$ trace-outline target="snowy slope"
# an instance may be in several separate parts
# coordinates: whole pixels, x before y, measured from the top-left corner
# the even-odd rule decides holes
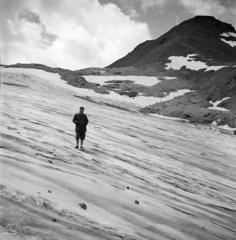
[[[18,73],[26,74],[33,77],[33,78],[37,77],[47,79],[47,83],[49,81],[53,84],[64,88],[65,89],[71,90],[75,93],[77,97],[89,98],[96,102],[108,103],[126,108],[130,110],[137,110],[142,107],[148,106],[157,102],[164,102],[175,98],[183,95],[187,93],[192,92],[190,89],[182,89],[175,91],[171,92],[164,97],[158,97],[139,95],[135,97],[129,97],[125,95],[121,95],[113,91],[109,91],[109,94],[101,94],[96,92],[92,89],[84,88],[74,88],[73,86],[66,84],[66,82],[62,80],[59,74],[54,73],[50,73],[42,70],[26,68],[3,68],[3,72],[8,73],[15,73],[20,74]],[[122,76],[94,76],[85,76],[87,80],[97,83],[105,83],[105,81],[117,78],[119,80],[123,78],[126,79],[126,77]],[[153,84],[157,81],[160,81],[156,77],[138,76],[134,76],[130,79],[136,80],[144,85],[147,80]]]
[[[180,240],[213,239],[229,240],[235,238],[236,210],[236,191],[235,187],[236,153],[235,137],[221,134],[208,128],[195,126],[185,123],[112,108],[74,97],[79,91],[61,80],[54,80],[49,76],[40,77],[22,73],[6,73],[2,72],[1,101],[1,203],[0,239],[8,240],[29,239],[33,240],[76,239],[146,239],[176,239]],[[90,121],[85,144],[86,152],[81,152],[74,149],[74,127],[71,121],[73,115],[78,109],[80,105],[84,105]],[[77,204],[86,202],[88,209],[84,210]],[[135,204],[136,199],[140,204]]]

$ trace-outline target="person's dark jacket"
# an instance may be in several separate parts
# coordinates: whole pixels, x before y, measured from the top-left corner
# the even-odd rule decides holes
[[[73,122],[75,123],[76,127],[76,129],[74,130],[79,131],[86,131],[86,127],[88,123],[89,122],[87,117],[86,114],[82,113],[76,113],[73,118]]]

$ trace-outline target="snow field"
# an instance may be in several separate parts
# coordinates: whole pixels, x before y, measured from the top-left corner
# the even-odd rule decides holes
[[[112,240],[123,239],[149,240],[160,239],[195,240],[210,239],[233,240],[235,235],[235,227],[236,194],[235,187],[236,152],[235,137],[219,134],[209,129],[185,123],[112,108],[74,97],[78,89],[65,83],[60,79],[45,78],[29,74],[12,72],[2,73],[1,110],[1,202],[4,213],[4,224],[1,228],[0,238],[5,240],[14,239],[40,239],[74,240],[79,238],[83,240],[106,239]],[[90,120],[85,143],[85,152],[74,150],[74,126],[72,122],[73,114],[83,105]],[[87,210],[82,209],[77,205],[82,202],[87,204]],[[135,204],[135,200],[139,200],[139,204]]]
[[[99,102],[103,102],[127,107],[132,109],[136,109],[138,108],[147,106],[155,103],[160,102],[171,100],[176,97],[181,96],[187,93],[192,91],[188,89],[182,89],[175,92],[171,92],[166,96],[162,98],[150,96],[139,95],[133,98],[131,98],[125,95],[121,95],[113,91],[110,91],[109,94],[102,94],[94,92],[92,89],[78,88],[68,85],[65,81],[61,79],[59,74],[45,72],[45,71],[33,69],[15,68],[3,68],[2,71],[4,73],[17,73],[26,74],[38,77],[48,81],[54,85],[55,85],[68,90],[72,90],[76,95],[83,97],[88,97],[94,100]],[[104,81],[102,82],[109,81],[106,79],[112,79],[111,75],[107,78],[103,76],[90,76],[89,80],[93,79],[93,82],[99,82]],[[154,77],[148,77],[146,79],[141,76],[136,76],[139,81],[147,82],[151,79],[157,79]],[[126,78],[124,76],[124,81]]]
[[[146,86],[152,86],[160,82],[160,81],[157,77],[147,76],[119,76],[115,75],[111,76],[105,76],[87,75],[82,76],[89,82],[97,83],[102,85],[110,83],[108,81],[116,80],[123,81],[128,80],[132,81],[136,84],[138,84]]]

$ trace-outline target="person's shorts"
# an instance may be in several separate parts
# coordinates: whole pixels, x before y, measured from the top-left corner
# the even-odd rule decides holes
[[[76,130],[76,139],[79,139],[84,140],[86,135],[86,131]]]

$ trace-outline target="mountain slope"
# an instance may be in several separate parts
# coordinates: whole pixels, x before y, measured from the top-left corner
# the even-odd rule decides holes
[[[73,71],[56,68],[50,68],[46,66],[37,64],[16,64],[9,67],[35,68],[58,73],[70,85],[88,90],[92,90],[96,92],[99,99],[105,96],[111,100],[110,104],[123,108],[128,105],[122,106],[119,103],[124,100],[131,103],[139,103],[134,109],[146,113],[157,113],[175,117],[187,118],[190,122],[211,124],[216,122],[220,125],[227,125],[236,129],[236,31],[230,24],[222,22],[210,16],[198,16],[184,22],[173,28],[168,32],[156,40],[147,41],[139,45],[128,55],[112,64],[107,68],[90,68]],[[90,92],[90,95],[94,96],[94,94]],[[152,80],[156,77],[155,81]]]
[[[220,134],[212,128],[197,126],[186,123],[121,110],[75,97],[81,93],[81,89],[67,84],[55,74],[45,74],[42,70],[41,75],[26,72],[18,72],[18,69],[3,69],[2,73],[1,100],[1,140],[1,183],[0,187],[1,199],[0,238],[6,240],[23,240],[27,239],[48,240],[118,240],[122,239],[129,240],[210,240],[233,240],[235,236],[236,212],[235,186],[236,152],[235,139],[231,136]],[[84,105],[90,121],[85,144],[86,152],[81,152],[74,148],[74,126],[71,118],[81,105]],[[87,205],[87,210],[80,207],[81,202]]]
[[[177,98],[166,102],[156,103],[141,110],[146,113],[157,113],[177,117],[183,117],[193,122],[204,123],[210,123],[216,121],[221,124],[227,124],[236,128],[236,31],[232,25],[218,20],[210,16],[197,16],[178,25],[157,39],[142,43],[126,56],[109,65],[111,69],[131,67],[141,69],[154,75],[163,77],[163,81],[152,88],[158,91],[162,90],[164,92],[169,89],[175,90],[188,87],[195,92]],[[169,81],[165,81],[165,76],[170,76],[176,79]],[[214,103],[219,103],[218,107],[213,108]]]
[[[221,34],[230,32],[236,34],[236,32],[232,25],[220,21],[210,16],[197,16],[193,18],[185,21],[172,29],[157,39],[144,42],[139,45],[131,52],[126,56],[116,61],[107,67],[113,68],[122,67],[131,67],[129,66],[138,67],[153,64],[162,64],[168,62],[168,57],[173,56],[185,56],[192,53],[199,55],[199,58],[205,62],[219,63],[223,62],[228,64],[236,62],[236,49],[225,43],[221,38],[229,40],[235,40],[236,38],[232,36],[229,37],[221,36]]]

